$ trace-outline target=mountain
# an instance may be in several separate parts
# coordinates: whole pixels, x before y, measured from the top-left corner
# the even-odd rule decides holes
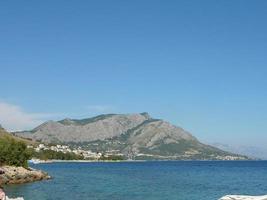
[[[26,138],[30,138],[35,140],[39,140],[45,143],[53,143],[84,142],[88,142],[96,140],[103,140],[107,138],[111,138],[122,134],[126,132],[126,131],[139,125],[151,117],[146,113],[142,113],[138,114],[123,115],[113,114],[101,115],[91,118],[79,120],[73,119],[66,119],[59,121],[49,121],[42,124],[31,131],[28,132],[16,133],[15,134]]]
[[[35,145],[36,143],[37,142],[30,140],[32,139],[27,139],[20,137],[14,135],[8,132],[0,125],[0,140],[4,138],[10,138],[15,140],[18,141],[24,142],[26,144],[31,145]]]
[[[266,160],[267,158],[267,148],[255,146],[239,145],[233,145],[218,143],[214,143],[210,144],[212,145],[223,150],[231,152],[238,154],[246,155],[247,156],[251,158],[260,159]]]
[[[158,119],[154,119],[147,113],[141,113],[137,114],[111,114],[101,115],[91,118],[83,119],[79,120],[75,119],[66,119],[59,121],[49,121],[41,125],[30,131],[20,132],[14,133],[21,137],[28,138],[46,143],[62,143],[85,148],[90,150],[99,152],[123,154],[125,157],[133,159],[186,159],[190,160],[195,159],[215,159],[219,160],[224,159],[247,159],[247,157],[226,152],[214,147],[200,143],[193,135],[181,128],[173,125],[163,120]]]

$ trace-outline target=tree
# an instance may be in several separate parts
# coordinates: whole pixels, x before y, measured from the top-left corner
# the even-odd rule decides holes
[[[20,141],[16,141],[15,139],[8,137],[3,137],[1,138],[0,139],[0,165],[10,165],[17,166],[28,167],[28,162],[27,162],[31,157],[31,153],[27,148],[26,144],[25,143]]]

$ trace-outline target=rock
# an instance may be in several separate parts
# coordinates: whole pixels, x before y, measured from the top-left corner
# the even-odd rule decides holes
[[[225,196],[219,199],[220,200],[267,200],[267,195],[261,196],[250,196],[234,195],[228,195],[226,196]]]
[[[37,181],[50,179],[51,177],[46,173],[40,170],[37,170],[30,168],[27,169],[22,167],[7,166],[4,166],[1,168],[4,172],[4,174],[1,174],[0,177],[0,185],[9,184],[19,184]]]
[[[0,170],[0,175],[5,173],[3,169],[1,167]]]

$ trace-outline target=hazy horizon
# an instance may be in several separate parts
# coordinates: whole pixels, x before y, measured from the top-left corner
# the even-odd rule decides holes
[[[1,73],[0,96],[0,124],[8,130],[21,130],[30,129],[48,120],[57,120],[65,118],[86,118],[105,113],[131,113],[148,112],[152,117],[166,120],[189,131],[201,141],[210,143],[215,142],[226,144],[265,147],[267,139],[267,66],[267,27],[265,26],[267,17],[267,1],[198,1],[170,1],[163,4],[158,1],[110,1],[92,2],[56,1],[0,2],[1,24],[0,38],[1,44],[0,69]]]

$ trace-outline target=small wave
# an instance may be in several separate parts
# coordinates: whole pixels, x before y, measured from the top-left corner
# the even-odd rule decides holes
[[[267,200],[267,195],[263,196],[249,196],[233,195],[229,195],[225,196],[218,200]]]
[[[6,197],[6,200],[24,200],[24,198],[22,197],[12,198]]]

